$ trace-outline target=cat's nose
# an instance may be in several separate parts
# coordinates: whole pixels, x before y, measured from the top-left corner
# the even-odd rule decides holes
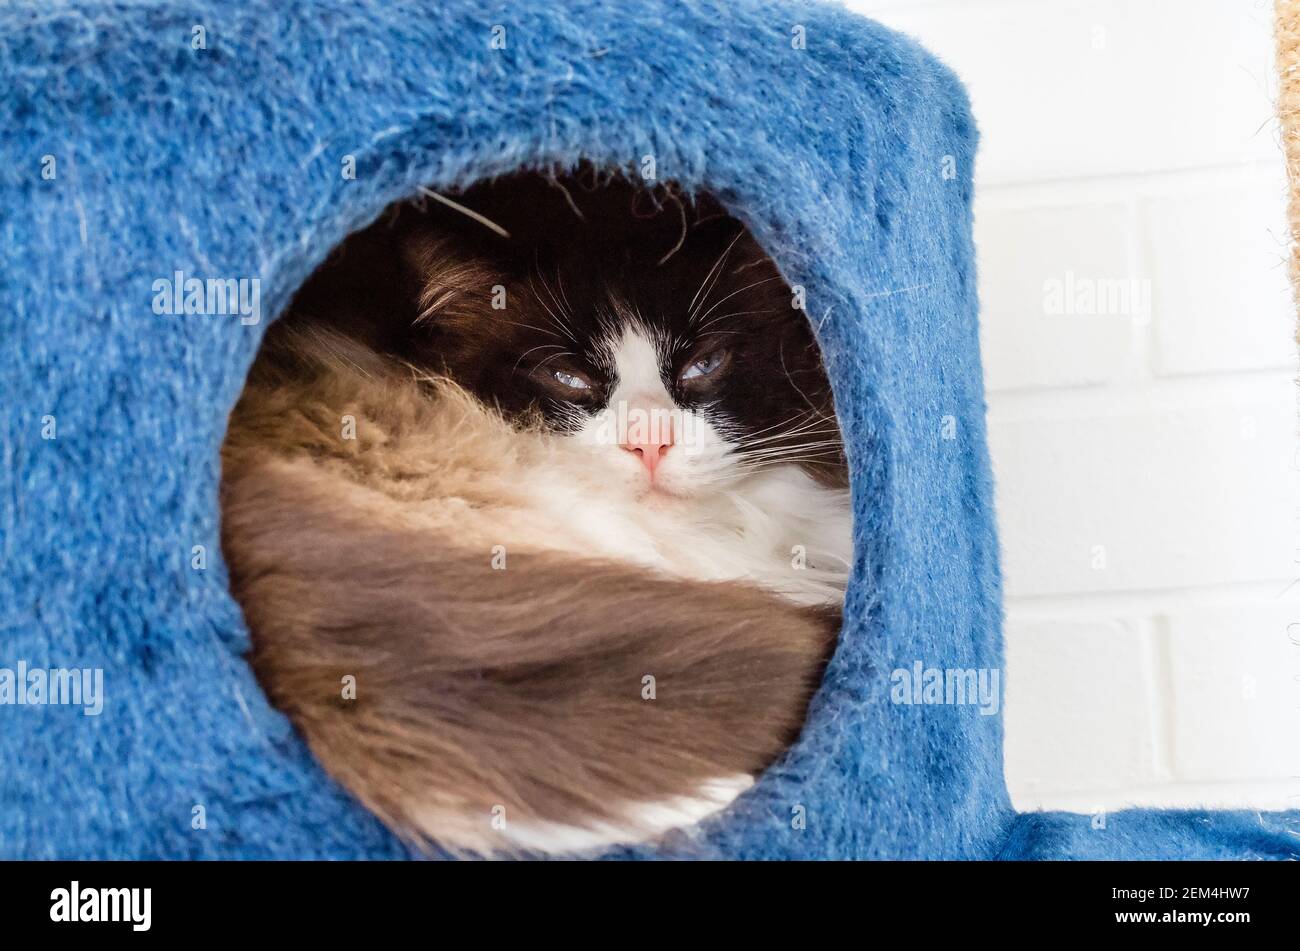
[[[657,468],[674,444],[671,433],[664,433],[655,438],[647,440],[627,441],[620,443],[622,449],[637,456],[652,478]]]

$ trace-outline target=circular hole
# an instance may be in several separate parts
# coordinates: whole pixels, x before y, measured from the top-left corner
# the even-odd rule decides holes
[[[723,809],[793,742],[834,641],[852,550],[847,470],[829,382],[797,287],[792,287],[742,223],[713,198],[587,169],[563,176],[521,173],[446,195],[429,190],[390,209],[333,251],[270,330],[232,417],[223,453],[223,550],[255,644],[251,662],[272,701],[289,715],[327,771],[400,834],[457,849],[565,852],[652,838]]]

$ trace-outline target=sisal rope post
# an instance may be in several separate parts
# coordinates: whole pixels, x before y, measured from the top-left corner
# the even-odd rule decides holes
[[[1300,307],[1300,0],[1275,0],[1276,30],[1276,60],[1279,76],[1278,107],[1289,188],[1288,224],[1290,240],[1289,270],[1295,299]],[[1300,342],[1300,327],[1296,338]]]

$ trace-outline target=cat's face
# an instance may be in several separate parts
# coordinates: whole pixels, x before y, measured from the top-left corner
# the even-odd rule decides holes
[[[829,387],[806,317],[774,265],[737,221],[712,209],[667,207],[655,214],[635,217],[629,190],[608,195],[608,186],[579,220],[565,204],[546,212],[534,207],[522,222],[517,209],[496,208],[494,221],[509,221],[510,239],[466,253],[463,236],[423,235],[415,259],[425,279],[422,326],[449,376],[512,416],[537,418],[591,450],[592,465],[603,467],[611,484],[625,487],[638,496],[690,497],[726,489],[764,469],[783,464],[800,465],[824,483],[842,484],[844,460]]]

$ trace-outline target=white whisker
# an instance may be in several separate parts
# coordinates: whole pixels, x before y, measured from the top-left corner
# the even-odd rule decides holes
[[[776,275],[752,283],[735,291],[720,299],[707,311],[697,319],[704,319],[726,301],[739,294],[758,286],[779,279]]]
[[[704,305],[715,284],[723,266],[732,249],[744,233],[742,229],[732,240],[706,275],[687,308],[688,316],[688,323],[694,323],[698,309]],[[701,291],[705,295],[700,299]],[[708,283],[708,291],[704,290]]]

